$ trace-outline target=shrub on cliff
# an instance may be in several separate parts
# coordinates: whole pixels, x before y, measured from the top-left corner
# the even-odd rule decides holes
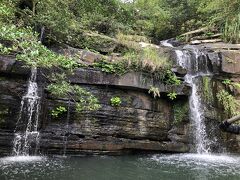
[[[145,47],[138,51],[130,51],[126,53],[125,54],[123,58],[127,64],[128,67],[133,70],[138,71],[155,72],[162,72],[168,69],[170,66],[171,65],[168,57],[161,52],[157,49],[149,47]]]

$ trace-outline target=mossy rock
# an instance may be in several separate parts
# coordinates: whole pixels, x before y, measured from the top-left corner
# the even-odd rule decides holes
[[[173,124],[174,125],[178,125],[183,123],[184,122],[188,122],[189,118],[189,105],[188,101],[177,101],[173,106],[174,119]]]
[[[84,33],[85,46],[91,49],[93,49],[100,52],[110,53],[113,52],[117,45],[117,41],[114,39],[104,35],[102,35],[95,33]]]
[[[205,103],[211,104],[214,100],[213,98],[214,96],[213,97],[212,85],[211,78],[206,76],[204,77],[202,77],[202,82],[203,84],[202,89],[203,87],[203,92]]]
[[[92,32],[86,32],[80,31],[78,32],[73,32],[73,34],[66,39],[66,43],[73,47],[75,47],[85,49],[85,48],[103,53],[112,53],[115,49],[117,45],[117,41],[114,39],[110,37],[96,33]]]

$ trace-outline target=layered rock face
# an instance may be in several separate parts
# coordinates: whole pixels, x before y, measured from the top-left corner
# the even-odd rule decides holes
[[[202,44],[201,48],[205,49],[205,53],[206,53],[211,66],[212,72],[211,78],[205,77],[201,79],[203,85],[198,92],[202,94],[202,100],[205,105],[204,113],[205,117],[205,122],[208,136],[212,139],[214,145],[213,150],[216,152],[225,152],[240,153],[240,146],[239,135],[235,135],[230,133],[226,133],[220,130],[218,126],[223,121],[233,116],[230,112],[227,112],[223,105],[219,100],[218,96],[220,92],[226,92],[231,95],[234,101],[239,102],[239,90],[240,90],[238,85],[240,80],[240,74],[239,47],[238,45],[227,44],[223,43],[217,43],[213,44]],[[224,103],[228,104],[226,98]],[[236,107],[240,107],[237,104]],[[235,110],[239,112],[239,109]]]
[[[240,88],[239,84],[240,80],[240,61],[239,46],[237,45],[228,45],[227,48],[221,50],[220,53],[218,52],[221,63],[214,67],[219,70],[218,74],[214,76],[213,80],[210,84],[210,87],[212,87],[213,100],[215,99],[214,107],[211,112],[209,110],[209,118],[221,121],[228,119],[228,118],[232,116],[226,113],[223,113],[224,109],[222,105],[219,105],[216,100],[217,99],[214,94],[213,92],[219,92],[223,90],[224,90],[230,93],[234,98],[237,104],[236,107],[238,107],[237,112],[239,112]],[[222,141],[223,141],[228,152],[240,153],[240,135],[236,135],[228,133],[221,132]],[[226,46],[221,46],[224,47]]]
[[[185,84],[178,86],[166,86],[142,73],[129,73],[122,76],[118,76],[91,69],[78,69],[75,74],[69,78],[72,83],[80,85],[92,93],[99,99],[101,106],[99,110],[90,112],[86,111],[79,113],[75,111],[74,103],[68,99],[57,99],[49,94],[45,88],[47,83],[42,76],[39,69],[37,81],[39,89],[39,94],[41,94],[41,107],[39,120],[40,124],[39,130],[40,134],[39,149],[44,154],[63,154],[65,150],[67,154],[91,153],[109,153],[116,154],[129,152],[142,151],[177,152],[189,152],[191,141],[188,137],[189,129],[188,110],[183,108],[180,119],[178,116],[181,108],[188,104],[188,96],[190,92],[190,87]],[[14,57],[6,56],[0,56],[0,112],[0,154],[10,154],[13,144],[14,132],[19,115],[22,97],[26,92],[28,79],[30,74],[30,70],[14,60]],[[52,116],[51,111],[60,105],[65,105],[69,111],[58,117]],[[161,92],[161,98],[154,99],[148,92],[151,86],[158,87]],[[122,102],[118,108],[111,105],[110,99],[117,96],[121,98]],[[170,92],[177,92],[178,96],[178,100],[172,102],[166,95]]]
[[[128,73],[122,76],[104,73],[95,69],[77,69],[74,75],[68,77],[72,84],[80,85],[96,96],[100,100],[101,107],[99,110],[90,112],[86,111],[79,113],[76,112],[74,102],[66,98],[57,98],[50,95],[46,89],[48,83],[42,75],[41,70],[39,68],[37,81],[41,98],[40,121],[39,129],[40,133],[39,149],[42,154],[78,154],[85,153],[90,154],[97,153],[118,154],[130,152],[147,151],[169,152],[173,153],[186,152],[190,152],[194,143],[192,139],[191,124],[189,117],[189,112],[188,101],[191,90],[190,86],[185,83],[178,86],[167,86],[143,73]],[[220,47],[215,48],[211,45],[202,45],[206,54],[208,65],[212,70],[212,76],[210,80],[206,77],[201,79],[203,86],[199,89],[199,93],[202,93],[202,100],[205,105],[204,113],[207,130],[207,135],[217,137],[216,149],[226,148],[228,152],[233,152],[240,153],[240,140],[239,135],[234,135],[220,131],[218,127],[219,123],[228,117],[224,111],[222,105],[218,102],[217,93],[222,90],[226,90],[233,94],[238,102],[240,94],[239,87],[232,84],[227,85],[222,82],[226,79],[230,79],[232,83],[238,83],[240,77],[239,52],[235,50],[220,49]],[[22,63],[15,61],[14,57],[8,56],[0,56],[0,155],[10,155],[13,144],[14,132],[19,116],[21,104],[21,99],[25,94],[27,90],[27,84],[30,74],[30,68],[25,68]],[[87,59],[88,64],[101,59],[100,55],[83,50],[81,58]],[[57,117],[52,116],[52,110],[59,106],[66,106],[68,111]],[[155,99],[147,92],[152,86],[157,87],[161,93],[161,97]],[[122,102],[118,108],[111,105],[110,99],[117,96],[121,98]],[[183,77],[187,72],[176,64],[173,69],[179,77]],[[172,101],[166,95],[171,92],[176,92],[178,95],[176,100]],[[172,51],[172,60],[176,59],[174,49]]]

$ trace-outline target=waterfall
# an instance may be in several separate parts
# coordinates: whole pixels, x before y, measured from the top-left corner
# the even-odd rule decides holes
[[[168,47],[173,47],[173,45],[167,41],[170,41],[168,40],[163,40],[165,41],[162,41],[159,43],[163,46]]]
[[[212,152],[211,146],[216,146],[216,138],[209,138],[206,129],[204,109],[206,109],[205,105],[202,101],[201,92],[203,85],[202,78],[207,77],[211,79],[212,76],[211,71],[208,67],[208,60],[207,55],[197,46],[191,45],[187,45],[181,50],[175,49],[175,53],[177,58],[177,64],[188,71],[184,78],[185,82],[189,84],[193,88],[189,99],[190,115],[191,124],[192,126],[195,145],[195,151],[199,154],[208,154]],[[174,48],[173,45],[168,42],[168,40],[160,42],[162,46],[171,47],[169,48]]]
[[[16,126],[15,133],[15,137],[13,143],[13,150],[12,154],[16,156],[25,155],[23,156],[29,155],[31,146],[33,142],[35,145],[35,153],[36,153],[39,141],[38,122],[40,103],[40,98],[38,95],[38,85],[36,81],[37,75],[37,68],[32,68],[31,70],[31,74],[30,78],[28,82],[28,86],[26,95],[23,96],[21,101],[21,105],[19,117]]]
[[[187,69],[187,73],[185,77],[185,82],[189,83],[192,87],[192,91],[191,95],[189,99],[190,113],[190,117],[192,124],[194,130],[193,133],[195,141],[195,151],[199,154],[206,153],[210,153],[211,151],[211,144],[212,142],[208,137],[206,130],[205,120],[204,113],[204,105],[201,100],[200,92],[202,85],[201,77],[207,76],[211,78],[211,74],[207,64],[207,56],[202,52],[200,50],[193,46],[187,46],[188,49],[182,50],[175,50],[178,65],[186,69]]]

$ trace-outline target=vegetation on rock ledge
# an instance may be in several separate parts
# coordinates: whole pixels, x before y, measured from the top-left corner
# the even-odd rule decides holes
[[[178,125],[182,122],[187,120],[188,119],[189,107],[189,106],[188,102],[182,103],[184,102],[176,102],[173,107],[174,115],[174,120],[173,125]]]
[[[237,108],[239,104],[237,102],[235,98],[228,92],[224,90],[221,90],[221,91],[217,93],[217,98],[219,102],[223,107],[225,113],[230,117],[235,115],[238,114]]]
[[[120,106],[122,102],[121,98],[116,96],[117,97],[112,97],[110,100],[111,106],[116,107]]]

